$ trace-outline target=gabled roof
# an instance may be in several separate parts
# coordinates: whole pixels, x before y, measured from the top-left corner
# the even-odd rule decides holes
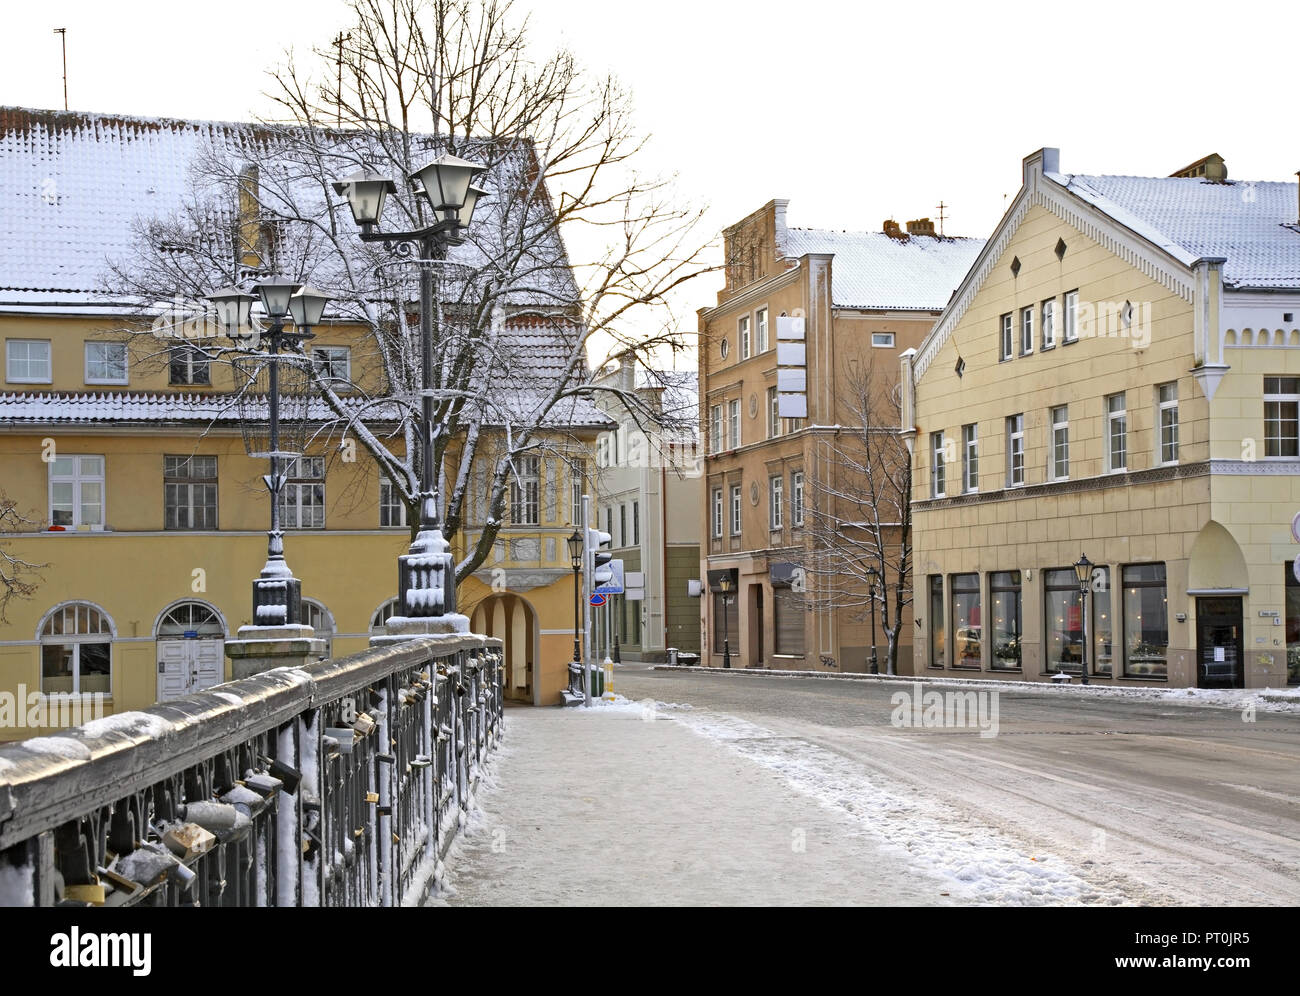
[[[1199,178],[1073,175],[1046,173],[1046,177],[1187,264],[1202,257],[1224,257],[1223,282],[1229,288],[1300,288],[1300,234],[1297,184],[1286,182],[1209,181]]]
[[[793,260],[809,253],[832,253],[832,301],[838,307],[901,310],[942,310],[985,244],[982,239],[917,235],[899,239],[880,232],[848,232],[814,229],[789,228],[778,231],[778,244],[784,256]]]

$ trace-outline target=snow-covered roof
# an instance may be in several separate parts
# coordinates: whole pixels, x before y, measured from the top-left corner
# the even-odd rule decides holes
[[[264,399],[216,393],[148,393],[103,391],[80,393],[45,392],[20,392],[0,394],[0,423],[56,424],[110,422],[114,423],[223,424],[237,425],[241,418],[268,417]],[[312,421],[332,421],[338,417],[327,408],[323,400],[314,397],[307,414]],[[370,419],[383,419],[382,413],[375,415],[373,402],[368,410]]]
[[[1239,288],[1300,288],[1300,228],[1297,224],[1298,207],[1297,184],[1288,182],[1209,181],[1202,178],[1070,175],[1049,172],[1044,175],[1098,208],[1123,225],[1187,263],[1202,257],[1224,257],[1224,285]]]
[[[809,253],[832,253],[832,302],[839,307],[910,310],[942,310],[985,244],[982,239],[917,235],[899,239],[880,232],[851,232],[815,229],[786,228],[778,232],[782,254],[793,260]]]

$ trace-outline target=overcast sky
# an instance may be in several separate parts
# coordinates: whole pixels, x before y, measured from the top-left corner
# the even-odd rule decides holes
[[[1294,181],[1300,158],[1293,52],[1300,16],[1294,2],[1201,2],[981,3],[663,0],[633,4],[618,0],[538,0],[516,6],[530,12],[538,50],[566,43],[591,70],[616,73],[635,94],[639,125],[654,136],[644,165],[677,175],[682,196],[709,206],[712,229],[718,230],[775,197],[788,198],[791,225],[876,230],[883,219],[935,216],[940,199],[948,206],[947,234],[988,236],[1019,184],[1021,157],[1042,146],[1058,146],[1064,172],[1165,175],[1213,151],[1225,156],[1231,178]],[[159,0],[117,1],[8,4],[0,102],[45,108],[63,105],[59,27],[67,27],[69,104],[75,110],[241,120],[270,109],[259,93],[284,47],[323,45],[346,20],[337,0],[241,0],[189,5]],[[696,286],[692,306],[711,304],[719,281]]]

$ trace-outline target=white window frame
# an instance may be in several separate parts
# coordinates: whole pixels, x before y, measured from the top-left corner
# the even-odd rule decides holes
[[[1263,398],[1264,406],[1264,425],[1265,459],[1295,459],[1300,453],[1300,417],[1293,421],[1282,418],[1280,410],[1278,417],[1270,420],[1268,416],[1268,405],[1273,404],[1280,405],[1294,403],[1300,410],[1300,393],[1287,391],[1283,389],[1287,382],[1298,379],[1292,376],[1280,375],[1270,375],[1265,377]],[[1268,454],[1269,443],[1275,439],[1279,450],[1294,448],[1297,452],[1293,454],[1283,452]],[[1270,437],[1269,432],[1270,421],[1278,425],[1278,435]],[[1273,391],[1267,390],[1270,380],[1278,381],[1278,389]],[[1289,425],[1293,431],[1290,435],[1283,435]],[[1294,440],[1294,447],[1284,446]]]
[[[380,482],[379,509],[379,528],[408,528],[407,513],[407,506],[401,499],[391,481],[381,478]],[[385,522],[386,512],[389,521]]]
[[[1014,358],[1014,313],[1006,313],[999,317],[999,361],[1008,361]]]
[[[804,523],[804,472],[800,470],[791,472],[791,522],[794,527],[802,527]]]
[[[312,362],[323,377],[332,383],[347,386],[351,386],[351,347],[326,344],[312,347]],[[341,357],[331,354],[341,354],[343,371],[341,375],[334,371]]]
[[[755,315],[755,352],[757,356],[769,350],[769,311],[767,307],[763,307],[756,310]]]
[[[1018,413],[1007,418],[1006,430],[1007,436],[1007,488],[1023,487],[1026,482],[1026,462],[1024,420],[1024,413]]]
[[[977,492],[979,488],[978,423],[971,423],[962,426],[963,454],[963,493],[972,493]]]
[[[1126,393],[1120,392],[1105,397],[1106,417],[1106,465],[1109,473],[1127,472],[1128,438]],[[1123,452],[1123,460],[1117,465],[1115,461],[1115,443],[1117,436],[1120,440]],[[1116,410],[1111,404],[1117,400],[1121,407]]]
[[[931,432],[931,492],[933,498],[941,498],[946,496],[946,466],[944,452],[944,435],[943,431]]]
[[[639,500],[634,500],[631,505],[632,511],[632,546],[639,546],[640,542],[640,523]]]
[[[782,435],[781,428],[781,417],[779,413],[779,393],[776,387],[768,387],[767,392],[768,432],[768,438],[776,438]]]
[[[784,520],[784,478],[780,476],[771,476],[769,480],[770,529],[774,531],[782,529]]]
[[[873,332],[871,335],[871,346],[874,348],[893,348],[895,345],[895,333],[891,332]],[[885,341],[877,341],[879,339]]]
[[[523,456],[518,458],[518,471],[511,476],[509,510],[510,526],[533,526],[540,525],[540,458],[535,456]]]
[[[168,386],[186,386],[211,387],[211,357],[198,346],[187,343],[169,347],[168,357]],[[180,380],[172,378],[178,357],[184,357],[185,378]],[[201,367],[205,374],[205,381],[195,381],[195,370]]]
[[[281,512],[282,528],[300,530],[325,529],[326,490],[326,475],[325,458],[321,456],[298,456],[286,460],[281,472],[286,479],[281,496]],[[304,501],[304,496],[312,495],[315,488],[320,488],[320,506]],[[310,514],[310,518],[319,520],[303,525],[305,512]]]
[[[730,493],[731,531],[730,536],[737,537],[741,535],[742,527],[742,512],[743,508],[742,495],[742,486],[737,484],[731,486]]]
[[[50,526],[58,525],[67,530],[75,530],[84,527],[92,531],[102,531],[107,517],[106,472],[106,457],[101,454],[59,454],[48,464],[47,509]],[[56,484],[71,485],[71,522],[56,523],[54,511],[54,492]],[[83,489],[87,485],[99,485],[98,521],[84,521],[87,504],[83,495]],[[83,470],[82,460],[99,460],[99,469],[97,473]],[[68,474],[55,473],[62,460],[71,460],[72,472]]]
[[[749,358],[751,354],[751,320],[750,316],[746,315],[738,318],[738,339],[740,351],[740,360],[745,360]]]
[[[1042,349],[1047,350],[1055,347],[1056,343],[1055,314],[1056,299],[1047,299],[1041,303],[1041,327]]]
[[[16,338],[6,340],[6,379],[9,383],[32,384],[52,384],[52,349],[51,340]],[[16,360],[14,346],[44,345],[44,362],[45,376],[17,376],[14,372],[15,365],[19,362],[30,365],[32,361],[30,354],[23,357],[21,361]]]
[[[1063,343],[1070,343],[1078,341],[1077,315],[1078,307],[1078,289],[1064,293],[1063,322],[1063,334],[1062,339]]]
[[[1034,306],[1020,309],[1020,330],[1021,334],[1020,349],[1020,356],[1031,355],[1034,351],[1033,343],[1034,331]]]
[[[714,488],[712,495],[712,538],[721,539],[723,535],[724,507],[723,488]]]
[[[164,531],[210,531],[219,529],[219,458],[212,454],[194,454],[187,456],[164,453]],[[211,524],[195,525],[196,512],[199,505],[194,498],[197,488],[212,488],[213,520]],[[212,476],[194,477],[195,461],[211,461]],[[169,510],[175,508],[178,525],[168,525]],[[169,501],[169,495],[184,496],[184,501]]]
[[[571,502],[571,521],[576,525],[581,524],[582,512],[582,496],[586,473],[586,459],[574,459],[570,464]]]
[[[44,646],[68,646],[72,648],[72,691],[65,694],[80,695],[97,694],[81,691],[80,646],[88,644],[107,644],[109,665],[107,699],[112,697],[114,669],[113,643],[117,637],[115,624],[109,614],[95,604],[84,601],[68,601],[58,605],[41,620],[37,633],[41,666],[39,674],[41,695],[57,695],[66,693],[47,691],[45,687]],[[57,613],[64,613],[65,632],[56,634],[46,632]],[[83,609],[88,628],[93,614],[99,617],[101,626],[107,629],[96,632],[81,629]],[[66,620],[68,611],[73,612],[73,633],[66,632]]]
[[[1068,480],[1070,475],[1069,432],[1069,420],[1068,405],[1054,406],[1050,411],[1051,433],[1051,444],[1049,448],[1049,466],[1048,470],[1049,480],[1060,481]],[[1058,474],[1058,467],[1063,461],[1065,474]]]
[[[725,431],[725,425],[723,417],[723,405],[711,405],[710,412],[710,453],[716,454],[722,451]]]
[[[126,385],[129,381],[127,344],[124,342],[102,341],[88,341],[84,343],[84,383],[89,384],[118,385]],[[106,368],[110,363],[106,356],[92,361],[91,352],[97,349],[102,350],[106,353],[116,350],[120,350],[122,373],[120,377],[98,376],[92,375],[91,364],[95,362],[103,364]]]
[[[727,449],[738,449],[741,444],[741,399],[730,399],[727,404]]]
[[[1156,462],[1162,466],[1176,465],[1179,461],[1179,414],[1177,381],[1157,385],[1155,389],[1156,415]],[[1167,454],[1165,439],[1165,428],[1171,429],[1171,453]]]

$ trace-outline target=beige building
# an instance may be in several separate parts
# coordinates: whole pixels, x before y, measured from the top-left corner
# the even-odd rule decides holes
[[[1162,178],[1063,174],[1054,148],[1026,157],[1022,189],[930,335],[903,359],[903,431],[913,448],[917,673],[947,672],[1038,680],[1085,665],[1094,683],[1271,687],[1297,681],[1300,655],[1300,588],[1292,574],[1297,547],[1289,526],[1300,504],[1300,212],[1296,183],[1232,181],[1218,155]],[[1095,565],[1085,608],[1072,566],[1084,555]]]
[[[883,649],[885,641],[862,602],[848,607],[828,579],[806,571],[814,545],[813,516],[821,500],[839,486],[836,452],[854,430],[854,416],[845,401],[860,378],[871,370],[878,390],[892,397],[900,352],[918,346],[980,249],[979,240],[942,238],[927,219],[909,223],[906,231],[889,221],[882,232],[841,232],[787,227],[785,200],[774,200],[725,231],[726,281],[714,307],[699,311],[701,434],[706,449],[701,578],[730,577],[736,594],[726,597],[715,589],[707,596],[705,663],[720,667],[729,648],[732,665],[864,671],[874,642]],[[904,611],[899,662],[910,660],[912,623]],[[778,343],[778,332],[800,337]]]

